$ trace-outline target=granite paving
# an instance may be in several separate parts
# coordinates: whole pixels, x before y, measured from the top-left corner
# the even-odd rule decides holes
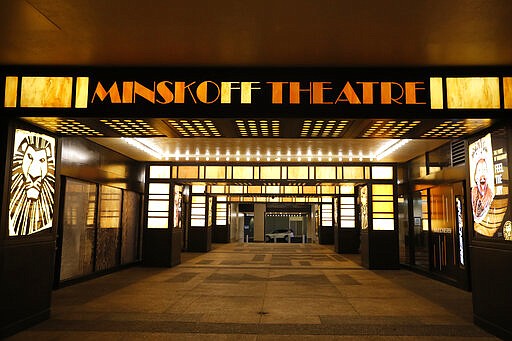
[[[361,267],[359,255],[340,255],[335,253],[332,247],[314,244],[256,243],[214,244],[213,250],[207,253],[182,253],[182,264],[172,268],[134,267],[53,291],[51,318],[13,336],[7,340],[277,340],[283,339],[308,340],[498,340],[472,323],[471,293],[406,270],[386,270],[372,271]]]

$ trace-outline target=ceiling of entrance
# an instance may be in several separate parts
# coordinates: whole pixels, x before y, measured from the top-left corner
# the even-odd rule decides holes
[[[330,119],[313,118],[309,119],[215,118],[210,119],[120,118],[70,118],[48,117],[25,117],[24,120],[61,136],[81,136],[140,161],[172,160],[210,162],[242,161],[301,162],[336,162],[340,161],[405,162],[421,154],[436,148],[450,140],[460,139],[490,126],[494,121],[487,119]],[[394,141],[408,141],[400,150],[381,158],[377,157]],[[154,151],[158,151],[157,156],[142,148],[140,142]]]
[[[120,0],[99,1],[83,0],[49,1],[45,0],[4,0],[0,6],[0,64],[37,65],[95,65],[196,66],[440,66],[512,65],[512,24],[512,1],[499,0],[443,1],[412,1],[280,0],[237,1],[233,0],[207,1],[158,1]]]

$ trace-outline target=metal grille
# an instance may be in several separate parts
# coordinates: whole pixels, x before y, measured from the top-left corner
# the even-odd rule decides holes
[[[464,140],[459,140],[451,143],[451,158],[452,166],[456,166],[460,165],[465,164],[465,155],[466,155],[465,151],[466,149]]]

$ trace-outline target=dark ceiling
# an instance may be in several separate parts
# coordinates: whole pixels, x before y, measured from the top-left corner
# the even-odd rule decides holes
[[[246,1],[232,0],[208,1],[70,0],[0,0],[0,64],[33,65],[94,65],[194,66],[455,66],[512,65],[512,23],[512,0],[421,1],[271,0]]]
[[[364,67],[512,66],[512,0],[423,1],[269,0],[248,1],[232,0],[209,1],[69,0],[0,0],[0,65],[136,66],[153,67]],[[492,120],[399,120],[352,120],[337,119],[332,122],[315,116],[310,120],[279,120],[279,130],[273,122],[247,118],[218,120],[195,119],[174,120],[143,118],[136,124],[123,118],[104,121],[100,118],[81,119],[49,117],[27,120],[63,136],[101,137],[96,142],[118,137],[146,137],[158,140],[166,149],[180,142],[183,150],[197,148],[197,141],[206,139],[204,149],[217,140],[219,150],[229,149],[235,143],[242,149],[257,149],[264,139],[270,139],[267,148],[272,152],[285,152],[285,147],[274,146],[278,140],[297,144],[296,149],[305,141],[323,141],[320,149],[339,151],[341,144],[352,145],[363,153],[369,153],[388,138],[416,139],[409,151],[388,160],[395,162],[431,149],[444,141],[464,137],[490,125]],[[124,146],[112,145],[124,154],[135,153]],[[134,155],[141,160],[147,156]]]

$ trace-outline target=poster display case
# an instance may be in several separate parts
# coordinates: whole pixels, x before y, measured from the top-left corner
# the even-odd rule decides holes
[[[504,241],[508,242],[512,241],[512,228],[511,215],[508,208],[509,198],[509,184],[507,138],[504,129],[491,132],[473,142],[469,146],[469,164],[471,211],[472,215],[474,235],[475,239],[485,240]]]

